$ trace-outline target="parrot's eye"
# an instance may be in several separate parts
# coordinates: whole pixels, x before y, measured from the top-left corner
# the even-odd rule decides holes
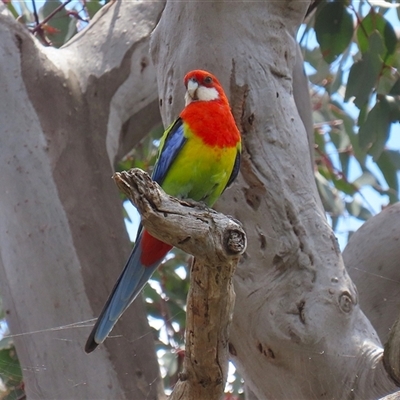
[[[204,83],[207,84],[211,84],[213,82],[212,77],[208,76],[206,78],[205,76]]]

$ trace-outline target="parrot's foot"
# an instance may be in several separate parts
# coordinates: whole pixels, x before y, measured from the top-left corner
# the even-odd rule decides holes
[[[205,211],[216,212],[212,208],[208,206],[205,202],[201,201],[195,201],[191,199],[181,199],[180,201],[184,204],[186,204],[191,207],[195,207]]]

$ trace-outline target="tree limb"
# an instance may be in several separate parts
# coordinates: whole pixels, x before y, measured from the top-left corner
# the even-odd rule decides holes
[[[246,250],[246,236],[241,226],[235,221],[210,209],[173,198],[165,194],[159,186],[146,173],[139,169],[133,169],[128,172],[114,173],[114,179],[118,187],[126,194],[142,215],[142,223],[150,234],[195,256],[191,269],[190,286],[187,305],[186,338],[184,369],[170,399],[220,400],[223,395],[228,368],[229,328],[233,311],[235,295],[233,289],[232,278],[240,256]]]

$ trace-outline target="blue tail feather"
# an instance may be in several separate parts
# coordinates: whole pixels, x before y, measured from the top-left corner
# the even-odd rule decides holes
[[[160,260],[151,266],[145,267],[140,260],[141,256],[140,235],[123,271],[117,281],[88,339],[84,350],[88,353],[92,352],[97,346],[105,340],[118,320],[124,312],[135,299],[141,291],[162,260]]]

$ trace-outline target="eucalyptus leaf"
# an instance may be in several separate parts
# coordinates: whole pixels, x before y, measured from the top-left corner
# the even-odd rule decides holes
[[[347,101],[354,96],[354,103],[359,109],[367,103],[374,87],[378,80],[382,65],[382,62],[377,53],[367,52],[360,61],[354,63],[350,70],[345,95],[345,101]]]
[[[330,186],[328,180],[321,175],[317,170],[315,176],[318,189],[325,211],[332,214],[332,216],[338,216],[342,215],[345,207],[337,189]]]
[[[346,208],[349,213],[353,216],[357,218],[365,221],[371,217],[372,217],[372,213],[365,207],[363,206],[361,201],[359,199],[355,198],[350,202],[346,202]]]
[[[353,19],[352,15],[347,9],[346,3],[342,1],[332,1],[334,2],[320,3],[317,12],[314,28],[315,28],[317,40],[321,48],[322,55],[327,63],[332,63],[349,45],[353,35]]]
[[[389,95],[384,98],[387,100],[388,105],[390,109],[390,118],[391,122],[400,122],[400,97],[399,95],[393,96],[389,96]]]
[[[73,36],[77,33],[76,21],[70,17],[66,9],[62,8],[51,18],[43,28],[45,32],[46,36],[50,41],[54,47],[60,47]],[[52,13],[60,6],[62,5],[62,2],[58,0],[47,0],[44,4],[39,10],[39,14],[42,20],[47,17]]]
[[[91,20],[94,16],[103,6],[100,1],[96,0],[88,0],[90,1],[86,1],[86,8],[88,12],[90,18]]]
[[[359,135],[358,133],[360,147],[367,151],[373,156],[374,160],[378,159],[383,150],[389,136],[390,124],[390,108],[388,102],[383,98],[378,100],[376,104],[368,114],[366,121],[360,126]]]
[[[370,186],[374,186],[378,185],[378,182],[376,178],[372,173],[368,171],[364,171],[358,178],[353,181],[353,185],[354,185],[358,188],[369,185]]]
[[[398,194],[399,186],[398,188],[397,166],[397,162],[396,157],[387,150],[384,150],[381,154],[377,161],[377,163],[390,189],[387,193],[389,197],[390,203],[394,203],[398,201]]]
[[[392,26],[382,15],[378,13],[371,7],[370,11],[360,23],[357,30],[357,38],[360,50],[364,53],[370,50],[370,37],[374,34],[379,33],[382,38],[385,47],[380,50],[379,54],[384,57],[394,53],[397,43],[397,36]]]

